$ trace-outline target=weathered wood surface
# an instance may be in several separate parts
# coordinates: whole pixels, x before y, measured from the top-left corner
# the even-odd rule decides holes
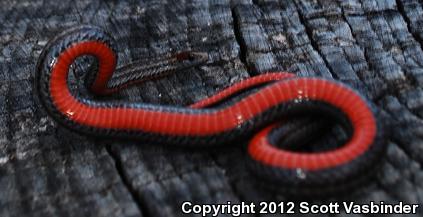
[[[180,206],[182,201],[190,200],[196,203],[215,203],[288,199],[283,195],[259,189],[253,182],[245,164],[245,144],[205,150],[171,149],[155,144],[144,144],[137,142],[106,141],[83,137],[56,125],[34,101],[32,91],[32,82],[36,60],[47,40],[64,29],[83,23],[102,26],[116,38],[119,50],[119,64],[123,65],[148,54],[158,54],[190,49],[209,52],[211,59],[207,65],[161,80],[138,86],[123,93],[121,97],[155,103],[185,105],[212,94],[216,91],[246,77],[272,70],[287,70],[302,75],[315,75],[334,78],[345,82],[358,89],[383,110],[392,126],[387,157],[375,183],[365,188],[363,193],[348,199],[364,203],[373,200],[391,202],[422,203],[423,197],[423,90],[423,27],[423,2],[416,0],[370,0],[326,1],[228,0],[146,1],[111,1],[105,2],[86,0],[82,1],[1,1],[0,8],[0,216],[168,216],[181,215]]]

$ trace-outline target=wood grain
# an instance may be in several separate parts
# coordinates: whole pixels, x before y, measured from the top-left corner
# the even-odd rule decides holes
[[[0,7],[0,216],[181,216],[180,203],[188,200],[197,203],[216,203],[271,200],[290,200],[282,194],[261,189],[254,180],[246,165],[245,143],[203,150],[183,149],[133,141],[114,141],[83,137],[58,126],[40,107],[32,92],[32,84],[36,61],[43,47],[50,38],[67,28],[80,24],[93,24],[103,27],[116,38],[120,66],[148,55],[156,55],[188,49],[208,52],[211,60],[206,65],[128,89],[116,98],[162,104],[187,105],[205,97],[244,78],[269,71],[284,70],[301,75],[323,76],[345,82],[365,95],[380,109],[392,127],[387,156],[374,184],[364,187],[359,193],[349,196],[348,200],[364,203],[371,201],[422,203],[423,193],[423,99],[422,2],[417,0],[361,0],[331,1],[321,0],[299,1],[256,0],[250,1],[235,0],[127,1],[1,1]]]

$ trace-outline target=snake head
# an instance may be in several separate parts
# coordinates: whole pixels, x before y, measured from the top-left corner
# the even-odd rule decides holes
[[[189,61],[199,63],[204,63],[208,61],[208,54],[205,52],[198,52],[188,51],[185,51],[175,54],[175,58],[179,61]]]

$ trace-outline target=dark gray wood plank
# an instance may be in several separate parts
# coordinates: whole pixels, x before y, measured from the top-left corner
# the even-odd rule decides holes
[[[196,203],[216,203],[270,200],[289,200],[284,195],[259,188],[248,170],[245,149],[246,142],[228,147],[220,147],[203,150],[170,147],[133,141],[108,141],[80,136],[57,125],[38,105],[32,94],[32,81],[36,60],[46,42],[64,29],[80,24],[93,24],[103,27],[115,37],[119,53],[119,66],[149,55],[157,55],[189,49],[208,52],[211,59],[206,65],[161,79],[133,87],[119,94],[119,98],[158,104],[188,105],[244,78],[269,71],[282,70],[291,71],[299,75],[315,75],[340,80],[356,88],[382,110],[393,129],[389,142],[387,158],[378,174],[378,180],[350,199],[362,203],[373,201],[423,203],[423,173],[421,169],[423,158],[422,36],[421,21],[422,8],[421,1],[392,0],[298,1],[257,0],[253,1],[220,0],[152,1],[4,1],[0,3],[0,216],[181,216],[180,204],[187,199]]]

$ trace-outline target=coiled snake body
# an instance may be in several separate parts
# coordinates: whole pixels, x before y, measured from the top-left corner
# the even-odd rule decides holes
[[[114,48],[112,38],[98,27],[82,26],[65,32],[48,43],[40,56],[36,70],[35,85],[38,97],[45,110],[59,123],[69,128],[86,134],[98,136],[131,138],[173,145],[209,146],[226,144],[255,134],[248,147],[248,152],[258,175],[279,185],[283,188],[298,192],[311,192],[340,187],[351,180],[370,171],[380,158],[384,149],[384,144],[381,127],[370,107],[358,93],[343,84],[330,80],[319,78],[296,77],[290,73],[283,72],[263,74],[240,82],[208,98],[188,107],[154,105],[134,102],[106,101],[83,98],[72,93],[68,86],[69,68],[76,58],[86,55],[94,56],[98,61],[98,70],[87,72],[85,83],[91,92],[101,95],[113,93],[126,86],[153,77],[160,76],[203,64],[208,60],[204,53],[184,52],[141,63],[134,63],[119,69],[122,76],[113,77],[117,63],[117,55]],[[344,125],[350,136],[346,144],[336,149],[318,153],[299,153],[277,148],[271,135],[277,135],[277,121],[286,116],[310,113],[332,115]],[[212,106],[239,92],[254,87],[259,89],[236,101],[224,106]]]

